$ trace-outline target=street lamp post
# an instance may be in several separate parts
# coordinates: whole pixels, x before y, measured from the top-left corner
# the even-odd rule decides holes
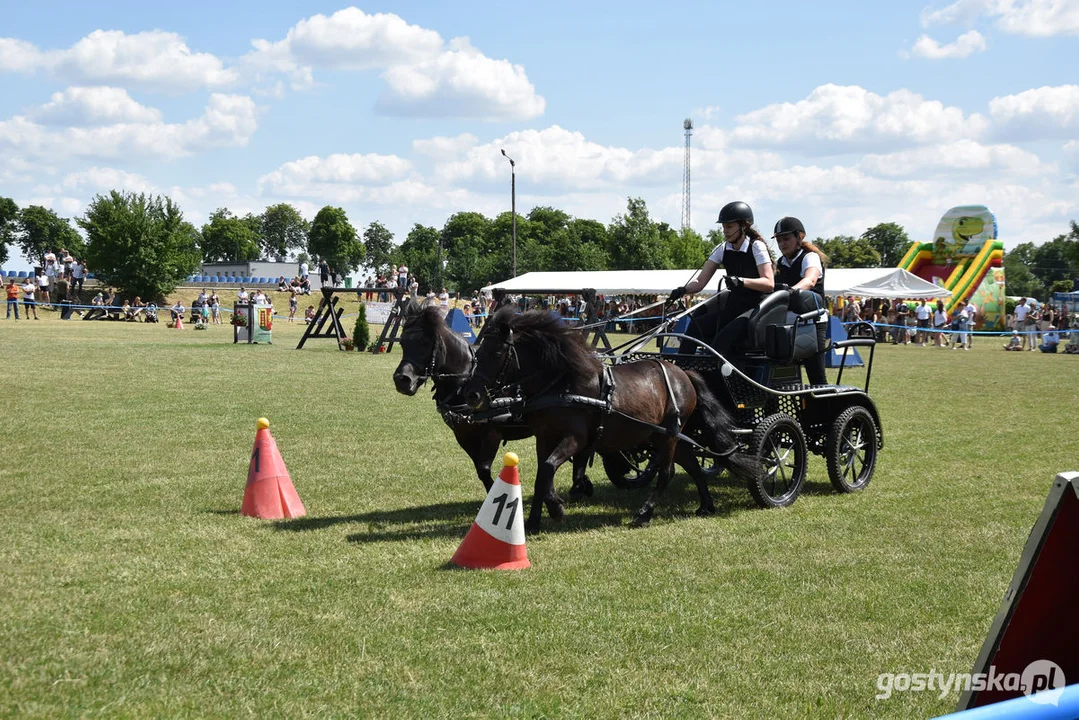
[[[512,267],[513,277],[517,276],[516,230],[515,193],[515,161],[507,155],[503,148],[500,153],[509,161],[511,168],[511,202],[512,224]]]

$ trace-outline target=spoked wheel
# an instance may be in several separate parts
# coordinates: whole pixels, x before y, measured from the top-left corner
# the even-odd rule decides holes
[[[615,487],[626,489],[634,489],[648,486],[657,475],[658,469],[654,451],[651,447],[643,446],[627,451],[605,454],[601,456],[604,469],[608,478]]]
[[[749,440],[749,449],[761,464],[763,472],[747,484],[755,501],[762,507],[768,508],[789,506],[796,500],[803,487],[806,475],[808,450],[802,429],[795,419],[786,413],[777,413],[764,418],[755,428]]]
[[[870,481],[875,468],[878,449],[878,430],[872,415],[865,407],[854,406],[847,409],[836,418],[829,429],[825,450],[828,471],[831,482],[837,491],[847,493],[863,489]]]

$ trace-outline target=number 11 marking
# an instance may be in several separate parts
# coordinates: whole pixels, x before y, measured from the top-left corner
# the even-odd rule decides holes
[[[493,524],[497,526],[499,524],[502,513],[504,509],[509,509],[509,516],[507,522],[506,529],[511,530],[516,511],[520,502],[520,498],[516,498],[511,502],[507,504],[508,494],[504,493],[492,499],[497,504],[498,508],[494,517]]]

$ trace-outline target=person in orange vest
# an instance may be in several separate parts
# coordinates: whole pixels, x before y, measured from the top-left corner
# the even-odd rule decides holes
[[[15,320],[19,321],[18,298],[19,288],[14,278],[10,278],[6,287],[7,305],[7,312],[6,319],[10,319],[13,308],[15,315]]]

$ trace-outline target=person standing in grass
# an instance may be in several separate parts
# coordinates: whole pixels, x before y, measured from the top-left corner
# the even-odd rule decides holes
[[[35,321],[39,319],[36,309],[35,296],[37,285],[33,278],[28,277],[22,286],[24,314],[28,320],[32,311]]]
[[[1016,306],[1013,313],[1014,323],[1014,329],[1021,333],[1022,350],[1027,348],[1028,339],[1031,340],[1029,347],[1033,349],[1032,337],[1025,334],[1027,319],[1030,313],[1030,308],[1027,304],[1027,297],[1022,297]]]
[[[286,322],[293,323],[298,306],[298,302],[296,294],[292,293],[289,298],[289,313],[288,318]]]
[[[926,303],[925,299],[921,299],[915,310],[915,315],[917,327],[917,342],[919,347],[924,347],[926,343],[929,332],[930,320],[932,311]]]
[[[6,319],[11,319],[12,310],[14,310],[15,320],[19,321],[18,300],[19,289],[14,278],[10,278],[6,287],[7,305],[7,312]]]
[[[220,325],[221,324],[220,315],[220,299],[215,288],[212,292],[209,299],[212,323]]]
[[[51,306],[50,287],[50,282],[48,277],[44,272],[40,271],[36,277],[36,281],[40,292],[46,305]]]
[[[936,304],[936,308],[933,314],[933,327],[935,331],[935,347],[947,347],[948,343],[946,338],[944,332],[948,324],[948,319],[944,305],[942,300],[938,299]]]

